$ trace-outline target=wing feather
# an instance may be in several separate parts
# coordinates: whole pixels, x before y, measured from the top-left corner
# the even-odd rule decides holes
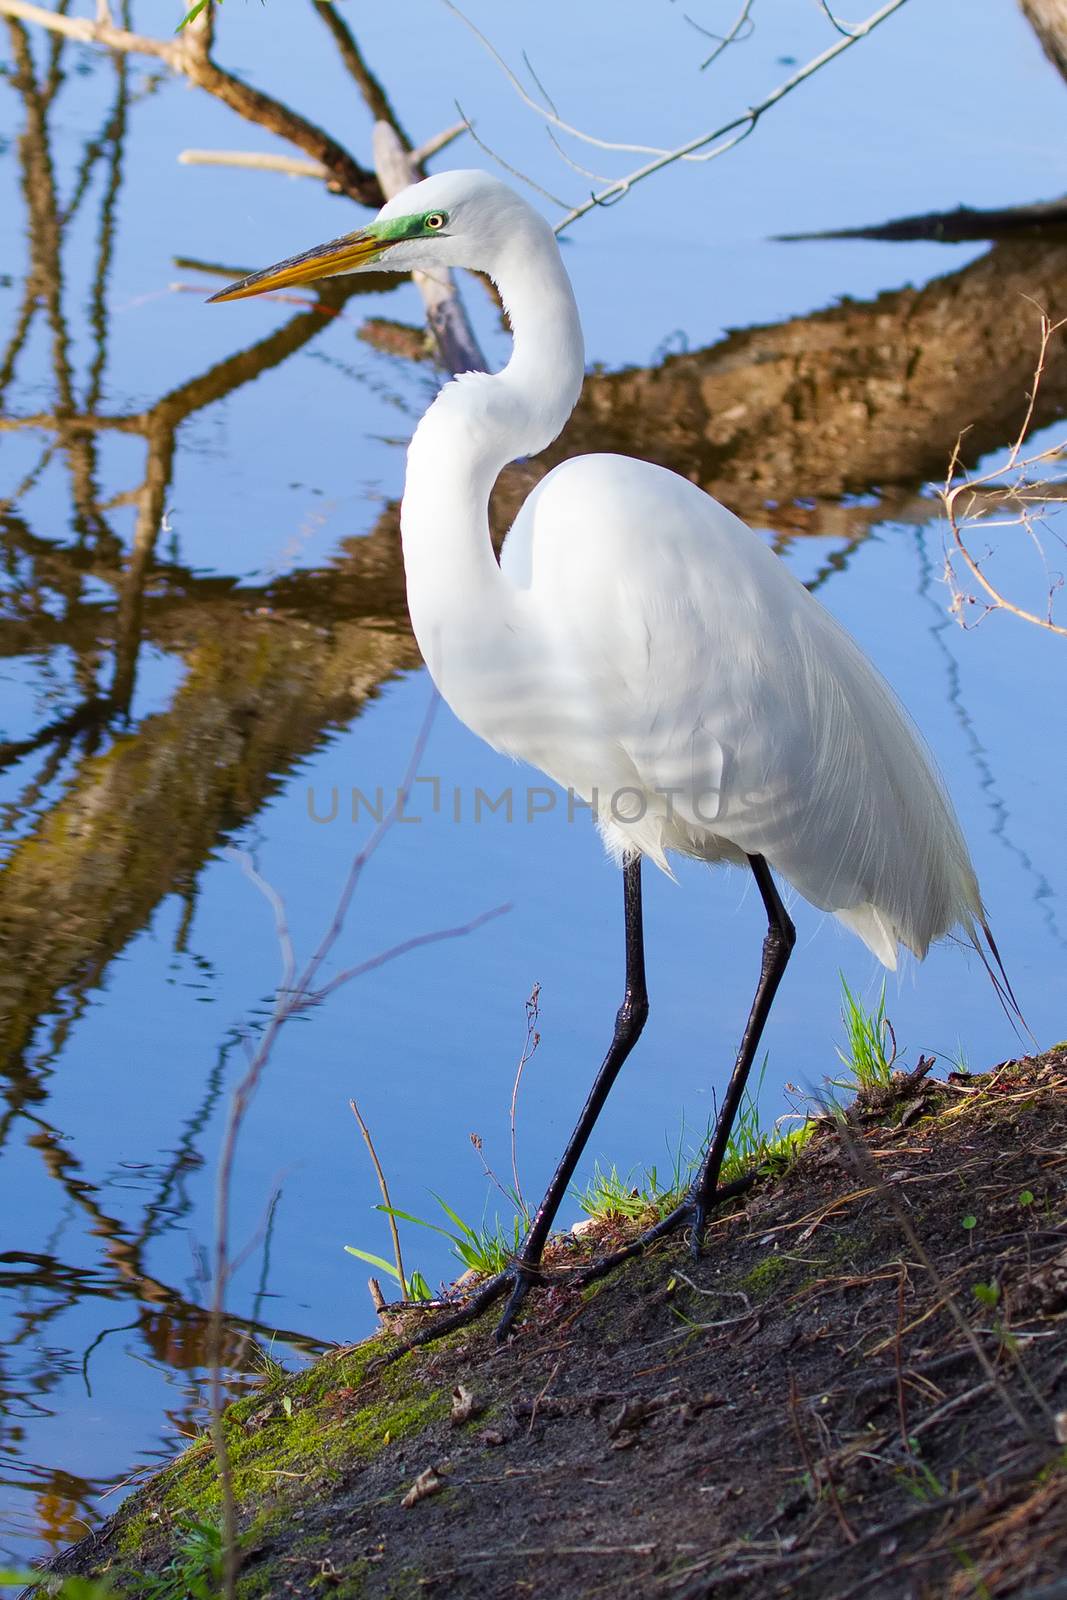
[[[627,784],[645,796],[641,817],[611,816],[607,832],[617,846],[640,848],[665,867],[668,848],[713,860],[759,853],[812,903],[841,917],[887,966],[894,966],[898,941],[922,956],[931,941],[959,923],[971,937],[983,915],[978,886],[959,827],[931,758],[891,691],[847,634],[748,527],[684,478],[633,458],[603,455],[574,458],[551,472],[530,496],[505,544],[501,567],[526,599],[544,641],[544,658],[560,664],[556,693],[571,711],[569,740],[529,757],[580,793]]]

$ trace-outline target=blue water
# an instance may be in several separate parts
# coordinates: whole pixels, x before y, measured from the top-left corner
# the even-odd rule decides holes
[[[7,1422],[0,1490],[0,1555],[51,1549],[109,1511],[103,1492],[176,1448],[199,1423],[215,1174],[226,1108],[279,977],[273,912],[230,847],[238,847],[283,899],[298,951],[315,948],[370,818],[351,819],[350,794],[396,787],[428,712],[430,684],[399,649],[394,603],[382,601],[389,646],[358,715],[330,719],[286,755],[273,786],[218,825],[194,881],[162,889],[89,983],[55,996],[12,1072],[0,1131],[0,1285]],[[540,1045],[523,1078],[518,1117],[519,1170],[528,1199],[538,1198],[609,1036],[621,980],[621,891],[589,823],[527,795],[541,780],[488,751],[441,707],[420,760],[427,783],[370,860],[327,974],[506,904],[508,913],[464,938],[427,945],[357,980],[284,1029],[240,1137],[232,1239],[253,1242],[227,1303],[282,1360],[370,1331],[366,1273],[341,1247],[389,1251],[374,1178],[346,1101],[353,1096],[371,1126],[397,1204],[433,1218],[435,1190],[472,1221],[498,1208],[469,1137],[509,1182],[508,1106],[532,988],[540,984]],[[768,243],[767,235],[953,205],[1041,198],[1060,191],[1066,95],[1012,5],[910,7],[767,118],[745,145],[710,167],[672,170],[574,227],[567,248],[594,364],[648,363],[662,346],[699,348],[738,328],[956,270],[983,247]],[[784,542],[783,558],[806,581],[845,555],[818,589],[910,707],[944,772],[971,844],[995,931],[1031,1027],[1042,1045],[1062,1035],[1067,883],[1057,805],[1067,774],[1062,709],[1063,641],[1003,615],[963,632],[950,617],[934,502],[926,519],[877,523],[859,544],[815,536]],[[416,292],[357,299],[293,356],[182,424],[157,559],[171,564],[170,592],[216,574],[253,589],[284,573],[327,569],[400,493],[404,443],[433,389],[432,376],[353,337],[365,314],[419,320]],[[172,264],[177,255],[252,268],[353,225],[360,214],[309,183],[177,165],[185,146],[268,149],[277,142],[137,60],[106,296],[107,360],[97,410],[127,416],[288,320],[295,308],[267,302],[204,308],[205,273]],[[702,1130],[732,1059],[758,967],[763,912],[744,875],[682,865],[676,884],[646,872],[650,1024],[603,1116],[585,1164],[667,1165],[681,1129]],[[548,8],[471,8],[513,64],[525,47],[563,114],[608,137],[671,143],[743,106],[827,40],[816,7],[772,20],[701,78],[701,39],[673,6],[649,20],[598,0],[569,15],[565,50]],[[361,41],[417,139],[454,120],[457,97],[488,144],[572,201],[584,191],[480,48],[445,9],[409,1],[367,17]],[[25,585],[24,542],[11,524],[11,623],[29,621],[0,665],[0,725],[5,739],[26,739],[109,681],[108,655],[74,627],[82,610],[115,611],[115,562],[90,561],[75,602],[47,575]],[[763,1109],[768,1122],[836,1069],[841,975],[873,1004],[882,969],[839,925],[796,902],[797,950],[767,1030]],[[949,944],[888,980],[887,1008],[909,1063],[925,1050],[981,1068],[1020,1048],[975,957]],[[219,57],[367,150],[368,122],[313,17],[233,2],[220,15]],[[62,452],[38,468],[50,431],[1,433],[2,493],[35,539],[69,551],[78,533]],[[211,639],[212,595],[198,589],[204,610],[182,634],[146,631],[126,738],[169,715]],[[61,192],[107,112],[115,69],[89,48],[70,47],[51,132]],[[9,850],[43,824],[88,757],[77,743],[46,769],[52,741],[2,773]],[[80,401],[97,348],[86,316],[101,195],[99,175],[63,246],[69,346]],[[16,145],[0,153],[4,321],[15,324],[26,254]],[[55,406],[52,335],[39,315],[5,401],[23,417]],[[113,430],[99,435],[95,498],[102,504],[139,484],[144,440]],[[446,1246],[430,1231],[409,1232],[407,1258],[433,1281],[453,1274]],[[1041,582],[1022,538],[1005,545],[998,570],[1041,606]],[[507,347],[492,306],[475,286],[466,292],[482,340],[496,360]],[[474,794],[511,785],[516,814],[473,818]],[[133,536],[133,505],[103,512],[120,548]],[[5,134],[21,129],[22,105],[3,85]],[[175,762],[204,760],[176,727]],[[234,1370],[251,1367],[250,1345],[233,1345]],[[708,4],[696,17],[714,29],[726,9]],[[1063,553],[1053,525],[1046,542],[1052,567]],[[468,140],[454,162],[484,164]]]

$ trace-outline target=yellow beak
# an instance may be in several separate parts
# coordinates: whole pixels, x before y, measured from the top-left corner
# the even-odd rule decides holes
[[[320,279],[357,270],[375,262],[398,239],[381,236],[373,226],[318,246],[254,273],[210,296],[208,303],[236,300],[291,286],[311,283]]]

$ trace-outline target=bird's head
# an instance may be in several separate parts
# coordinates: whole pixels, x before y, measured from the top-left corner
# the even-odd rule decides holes
[[[210,297],[211,301],[236,300],[273,290],[367,270],[404,272],[456,266],[494,272],[506,253],[521,247],[531,228],[550,234],[547,223],[504,183],[479,170],[457,170],[434,175],[394,195],[368,226],[288,258],[236,282]]]

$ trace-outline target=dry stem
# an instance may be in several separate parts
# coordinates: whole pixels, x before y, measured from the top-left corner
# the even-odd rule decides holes
[[[1041,551],[1035,530],[1032,504],[1062,503],[1067,494],[1056,494],[1034,484],[1031,475],[1035,468],[1061,461],[1067,448],[1066,441],[1026,456],[1022,454],[1032,425],[1039,388],[1045,372],[1052,338],[1067,324],[1067,318],[1054,323],[1043,309],[1040,314],[1040,340],[1037,360],[1025,414],[1005,464],[973,478],[965,474],[956,482],[963,437],[961,433],[953,450],[944,484],[938,491],[944,509],[949,538],[945,548],[944,575],[952,594],[951,611],[963,628],[976,625],[993,611],[1003,610],[1052,633],[1067,637],[1067,628],[1053,621],[1053,595],[1063,580],[1050,581],[1046,614],[1041,616],[1009,599],[989,578],[967,543],[970,531],[978,527],[1020,527]],[[984,596],[984,601],[960,587],[953,562],[960,559]],[[987,520],[990,509],[1010,508],[1014,514],[1004,519]],[[965,609],[977,604],[982,608],[974,623],[965,621]]]
[[[382,1196],[391,1234],[395,1260],[402,1296],[405,1300],[409,1298],[408,1284],[403,1262],[400,1239],[387,1181],[373,1142],[369,1128],[361,1114],[354,1099],[349,1099],[349,1105],[358,1124],[376,1174]]]
[[[0,14],[20,19],[84,43],[95,43],[112,50],[153,56],[229,106],[236,114],[289,140],[327,170],[330,188],[368,206],[379,207],[384,197],[377,179],[329,134],[291,108],[219,67],[210,56],[213,31],[210,12],[205,12],[173,39],[165,40],[119,28],[106,21],[70,17],[24,0],[0,0]]]
[[[552,127],[587,144],[610,151],[648,154],[652,158],[623,176],[609,181],[568,212],[556,225],[557,234],[597,206],[616,204],[638,183],[678,161],[702,163],[716,158],[749,136],[765,112],[898,11],[907,0],[889,0],[862,22],[844,27],[827,11],[838,36],[835,42],[799,68],[760,101],[742,113],[670,149],[629,142],[603,139],[564,121],[550,103],[542,103],[530,95],[490,41],[451,0],[441,1],[479,40],[503,72],[521,101]],[[728,32],[727,43],[746,19],[744,10]]]

